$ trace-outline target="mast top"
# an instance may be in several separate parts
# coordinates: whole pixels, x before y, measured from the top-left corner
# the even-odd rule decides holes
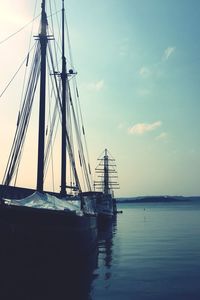
[[[65,0],[62,0],[62,9],[64,12],[65,8]]]
[[[42,0],[41,7],[43,9],[45,9],[46,4],[46,0]]]
[[[108,156],[108,151],[106,147],[105,152],[105,156]]]
[[[44,35],[44,37],[47,33],[47,17],[45,7],[46,9],[46,0],[42,0],[41,9],[42,7],[41,20],[41,34],[39,35]]]

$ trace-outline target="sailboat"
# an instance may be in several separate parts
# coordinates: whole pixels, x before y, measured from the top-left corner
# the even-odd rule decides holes
[[[115,189],[119,189],[119,184],[117,180],[118,178],[116,167],[115,160],[111,155],[107,149],[105,149],[102,155],[98,158],[98,162],[99,162],[96,168],[95,167],[96,176],[98,177],[94,182],[94,190],[98,191],[102,193],[102,196],[98,199],[96,207],[96,210],[98,214],[98,222],[100,225],[105,223],[113,218],[113,216],[117,214],[116,200],[114,197],[114,191]]]
[[[80,124],[72,97],[72,86],[71,81],[75,78],[76,72],[68,67],[67,63],[65,45],[66,36],[69,43],[68,27],[66,31],[66,17],[64,0],[62,0],[61,21],[61,72],[58,71],[59,64],[54,61],[52,43],[56,46],[58,42],[53,32],[49,30],[46,8],[46,0],[41,0],[41,19],[39,33],[35,38],[36,40],[33,52],[32,64],[25,94],[24,99],[19,112],[16,130],[13,143],[2,183],[0,187],[0,234],[5,237],[18,238],[23,242],[36,240],[54,245],[61,242],[66,242],[70,253],[78,252],[85,253],[95,246],[97,235],[97,223],[95,209],[96,193],[91,191],[90,172],[90,167],[85,158],[81,134],[85,134],[83,125]],[[17,177],[24,147],[24,143],[30,119],[33,101],[37,94],[39,99],[39,119],[38,142],[37,175],[36,189],[16,186]],[[45,177],[53,144],[55,140],[57,125],[60,121],[61,127],[61,178],[60,191],[51,190],[46,191],[44,187]],[[53,87],[50,93],[54,99],[54,110],[50,118],[50,127],[48,131],[46,122],[47,86],[47,69],[49,70],[50,80]],[[74,127],[78,142],[76,147],[72,131]],[[79,168],[85,176],[82,184],[79,175]],[[67,176],[70,172],[72,180],[67,184]],[[79,98],[77,86],[75,84],[75,96]],[[27,57],[27,65],[30,58],[30,51]],[[37,89],[38,81],[40,85],[38,94]],[[72,127],[72,117],[75,123]],[[67,174],[67,165],[70,169]],[[83,190],[84,183],[87,189]]]

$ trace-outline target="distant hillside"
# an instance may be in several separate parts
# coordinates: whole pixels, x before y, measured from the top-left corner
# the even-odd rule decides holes
[[[159,202],[157,203],[164,202],[182,202],[194,200],[199,200],[200,202],[200,196],[191,197],[177,196],[147,196],[145,197],[139,197],[121,198],[117,198],[117,202],[120,203],[152,203]]]

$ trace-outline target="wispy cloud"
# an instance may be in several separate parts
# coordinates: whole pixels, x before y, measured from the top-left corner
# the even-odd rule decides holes
[[[144,66],[146,65],[141,66],[139,70],[138,69],[138,74],[141,79],[149,79],[153,80],[159,78],[163,76],[162,64],[163,61],[167,61],[173,55],[176,50],[176,47],[174,46],[168,46],[164,51],[162,55],[162,62],[160,60],[156,62],[149,66]]]
[[[151,74],[151,72],[149,68],[144,66],[142,67],[141,67],[139,71],[139,75],[143,78],[146,78],[150,76]]]
[[[151,90],[149,89],[143,88],[141,88],[137,90],[137,95],[141,97],[143,97],[147,96],[151,94]]]
[[[176,48],[177,47],[169,47],[165,49],[163,55],[163,60],[168,60],[171,55],[175,52]]]
[[[141,135],[147,132],[152,131],[156,129],[162,125],[162,122],[161,121],[157,121],[153,123],[138,123],[129,128],[128,131],[130,134],[137,135]]]
[[[162,132],[162,133],[158,135],[158,136],[154,139],[159,141],[160,140],[166,141],[166,140],[168,136],[169,135],[165,132]]]
[[[100,91],[104,88],[105,84],[104,80],[98,80],[100,81],[92,82],[88,83],[86,86],[87,89],[91,91],[95,91],[99,92]]]

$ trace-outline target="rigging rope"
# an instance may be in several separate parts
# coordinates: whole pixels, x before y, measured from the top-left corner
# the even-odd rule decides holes
[[[52,179],[53,193],[55,190],[54,175],[54,167],[53,152],[53,146],[51,142],[50,146],[50,150],[51,164],[51,171]],[[51,124],[52,113],[51,110],[51,101],[49,101],[49,118]],[[48,79],[48,90],[50,99],[52,99],[52,93],[50,91],[49,76]],[[44,179],[46,178],[46,174],[45,173]],[[50,159],[49,160],[50,162]]]
[[[21,112],[21,109],[24,93],[26,78],[27,73],[27,69],[29,62],[30,51],[31,47],[31,43],[33,34],[33,30],[34,22],[32,22],[32,25],[30,35],[28,49],[27,59],[26,63],[26,67],[24,75],[23,84],[21,96],[20,107],[19,111],[20,110]],[[39,1],[36,1],[35,4],[33,18],[34,19],[36,14],[37,2]]]
[[[18,172],[24,146],[25,137],[27,132],[29,122],[32,108],[33,100],[36,91],[40,70],[40,43],[37,42],[33,59],[26,91],[24,97],[24,84],[23,82],[22,98],[24,98],[23,104],[21,103],[18,117],[17,126],[6,169],[3,180],[4,185],[9,185],[14,175],[15,175],[15,183],[16,183]],[[45,163],[46,168],[48,168],[49,160],[49,152],[53,157],[52,142],[53,139],[55,142],[55,135],[58,126],[56,124],[58,114],[61,119],[62,106],[61,99],[61,93],[57,78],[57,74],[53,59],[53,55],[50,43],[48,43],[49,57],[50,62],[48,62],[49,71],[51,65],[53,72],[53,76],[51,76],[52,86],[52,92],[56,101],[55,104],[53,115],[49,112],[50,118],[50,129],[48,133],[49,140],[46,146]],[[69,100],[68,103],[68,112],[72,111],[72,114],[74,121],[78,146],[78,152],[81,168],[83,175],[83,183],[87,185],[90,191],[91,190],[90,179],[89,180],[87,165],[85,159],[81,136],[81,127],[79,119],[79,108],[74,109],[74,105],[72,101],[70,86],[69,83],[67,92]],[[68,125],[65,131],[68,151],[76,186],[81,193],[81,187],[77,171],[74,152],[75,152],[73,140],[71,116],[68,120]],[[28,53],[28,54],[1,94],[0,95],[1,98],[20,70],[25,61],[28,66],[29,55],[35,44]],[[22,30],[37,18],[41,15],[39,15],[19,30],[2,41],[0,43],[1,44]],[[77,106],[78,90],[76,85],[76,99],[75,106]],[[58,48],[54,42],[54,52],[57,54]],[[70,52],[70,57],[72,61],[70,42],[69,39],[69,32],[68,37]],[[85,138],[84,128],[82,124],[82,131]],[[56,65],[58,69],[57,55],[56,55]],[[52,25],[53,23],[52,12],[51,14]],[[25,82],[26,72],[25,73],[24,82]],[[52,174],[53,172],[53,164],[52,166]],[[29,48],[30,50],[30,43]]]
[[[83,167],[84,173],[84,177],[86,180],[87,186],[89,190],[91,190],[91,186],[87,170],[84,154],[83,150],[83,146],[81,141],[80,132],[78,126],[77,120],[74,108],[72,100],[70,88],[69,87],[70,105],[71,103],[72,112],[74,120],[75,127],[76,131],[77,138],[79,149],[79,155],[81,152],[81,156],[80,163],[81,165],[81,161],[82,161],[84,168]]]
[[[1,41],[0,40],[0,45],[7,41],[14,36],[23,30],[29,25],[33,22],[38,18],[39,18],[41,14],[40,14],[27,23],[25,25],[15,32],[11,34],[7,37]]]
[[[75,179],[76,185],[79,191],[81,192],[81,187],[80,182],[79,180],[77,171],[75,162],[73,150],[71,144],[71,143],[67,129],[68,128],[65,128],[65,132],[67,144],[69,156],[73,171]],[[51,63],[53,71],[53,74],[56,74],[54,64],[53,57],[52,53],[51,48],[49,48]],[[61,98],[59,94],[57,98],[60,110],[61,113],[62,111],[62,107]],[[55,80],[55,85],[57,86],[57,80]],[[56,76],[53,76],[54,78],[54,80]]]
[[[18,74],[26,60],[27,60],[27,54],[25,58],[26,59],[24,59],[17,70],[12,77],[10,81],[9,81],[4,89],[0,95],[0,99],[1,98],[8,88],[15,78],[17,74]],[[32,52],[33,47],[34,49],[35,43],[31,49]]]
[[[59,111],[58,102],[59,101],[55,101],[54,109],[53,111],[53,115],[50,124],[50,128],[48,136],[48,138],[45,150],[45,156],[44,161],[45,173],[47,173],[47,171],[49,163],[49,155],[51,148],[55,141],[55,138],[58,127],[58,123],[57,116]],[[60,87],[57,82],[57,79],[54,73],[51,77],[52,89],[55,99],[60,95]],[[50,69],[50,63],[48,58],[48,61],[47,59],[49,71]],[[55,77],[56,83],[56,85],[54,82],[52,78],[52,76]],[[50,43],[49,45],[49,49],[50,47]],[[55,134],[54,132],[55,130]],[[53,136],[54,134],[54,138]],[[46,177],[46,174],[45,175]]]
[[[53,44],[54,46],[54,50],[56,62],[57,71],[58,69],[58,58],[57,51],[59,49],[61,54],[61,50],[58,44],[56,44],[56,43],[55,41],[55,39]],[[52,29],[51,29],[53,36],[55,36],[54,31],[54,22],[52,17],[54,16],[52,14],[51,17]],[[58,26],[59,30],[59,35],[58,33],[59,37],[58,40],[60,40],[61,35],[60,30],[60,26]],[[50,3],[50,9],[52,12],[51,4],[51,0]],[[57,16],[56,20],[58,20],[58,16],[56,15]],[[58,46],[57,47],[58,49],[56,49],[56,45]],[[55,5],[57,11],[56,3]],[[55,3],[55,0],[54,2]],[[49,27],[50,29],[50,26]]]
[[[90,177],[91,183],[93,186],[93,181],[91,172],[90,163],[89,153],[87,144],[85,131],[84,127],[83,116],[82,114],[80,101],[77,84],[76,78],[75,77],[73,81],[74,87],[74,94],[76,101],[75,103],[77,112],[78,122],[79,130],[81,133],[81,129],[79,128],[82,128],[82,131],[84,139],[84,143],[86,154],[88,164],[88,168],[87,169],[89,173]],[[67,21],[67,19],[65,16],[65,23],[67,31],[67,36],[69,51],[69,55],[71,63],[72,69],[74,69],[74,66],[72,52],[70,38],[69,33],[69,29]],[[80,116],[80,122],[79,119],[79,114]],[[81,122],[81,127],[80,125]],[[78,108],[77,106],[78,104]]]
[[[31,112],[33,100],[35,93],[39,76],[40,64],[39,43],[37,43],[37,47],[35,49],[35,54],[33,60],[32,67],[30,73],[30,77],[28,82],[27,89],[24,100],[20,116],[19,117],[13,143],[10,153],[4,176],[3,180],[3,184],[9,185],[15,173],[18,168],[21,157],[22,149],[23,151],[24,142],[27,130]]]

